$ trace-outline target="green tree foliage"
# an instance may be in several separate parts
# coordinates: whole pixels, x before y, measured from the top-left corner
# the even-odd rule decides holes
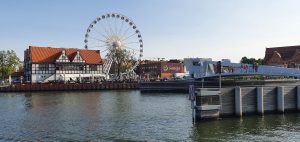
[[[12,50],[4,50],[0,51],[0,78],[2,78],[2,79],[7,76],[14,72],[16,68],[19,64],[20,63],[20,59],[17,57],[16,53]]]
[[[259,65],[263,65],[264,64],[263,59],[259,58],[259,59],[252,58],[248,58],[245,56],[241,58],[243,59],[240,60],[240,63],[248,64],[252,64],[257,63]]]
[[[111,48],[110,51],[111,54],[107,55],[110,56],[111,56],[113,61],[110,72],[111,73],[119,75],[121,74],[119,73],[126,72],[133,67],[134,63],[134,58],[133,53],[130,52],[130,51],[120,48]]]

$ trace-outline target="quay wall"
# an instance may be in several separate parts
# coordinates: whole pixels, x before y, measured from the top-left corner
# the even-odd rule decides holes
[[[141,92],[183,92],[187,93],[189,89],[189,85],[194,84],[194,82],[184,81],[170,81],[164,82],[156,81],[154,82],[140,82],[139,84],[140,88],[139,88]]]
[[[296,85],[292,86],[271,86],[249,87],[240,87],[222,88],[220,98],[220,116],[237,115],[257,114],[270,113],[283,113],[286,111],[296,111],[300,109],[300,86]],[[235,91],[239,89],[242,91]],[[240,96],[241,99],[239,99],[239,94]],[[298,109],[297,108],[298,105]]]
[[[112,82],[110,83],[96,83],[76,84],[20,84],[12,85],[4,87],[0,87],[0,92],[22,92],[41,91],[60,91],[79,90],[116,90],[133,89],[137,89],[139,88],[139,84],[137,83],[120,83]]]

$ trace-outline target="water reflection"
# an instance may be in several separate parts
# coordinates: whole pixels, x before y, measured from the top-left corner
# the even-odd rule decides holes
[[[276,114],[267,114],[263,116],[245,116],[241,118],[225,118],[215,121],[205,121],[193,125],[191,114],[190,103],[185,94],[166,94],[152,93],[142,94],[138,91],[98,91],[78,92],[47,92],[25,93],[10,93],[0,94],[0,141],[144,141],[233,141],[296,141],[300,139],[300,115],[296,113]]]
[[[300,139],[299,133],[300,127],[299,119],[300,115],[298,114],[288,113],[290,114],[267,114],[264,116],[245,116],[242,118],[227,118],[217,121],[205,121],[195,124],[193,131],[193,137],[192,135],[194,141],[208,140],[215,141],[275,141],[296,141]],[[282,137],[282,135],[287,135],[290,137]]]
[[[30,93],[26,93],[24,96],[25,98],[24,102],[24,106],[26,110],[29,109],[33,108],[32,107],[32,100],[31,99],[32,95]]]

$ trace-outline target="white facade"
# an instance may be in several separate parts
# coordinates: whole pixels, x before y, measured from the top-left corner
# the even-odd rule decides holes
[[[93,65],[75,64],[70,63],[66,64],[32,64],[31,72],[31,82],[35,83],[42,82],[46,82],[55,80],[59,81],[78,80],[79,78],[88,77],[101,77],[105,76],[102,72],[102,65]]]
[[[211,59],[195,58],[187,58],[183,60],[187,71],[190,75],[194,74],[194,78],[213,77],[220,76],[218,75],[225,76],[237,76],[252,75],[256,75],[277,76],[283,76],[300,78],[300,71],[299,69],[278,67],[263,65],[251,64],[231,63],[230,60],[226,59],[221,61],[221,73],[216,73],[216,70],[218,70],[218,61],[212,61]]]
[[[210,58],[184,58],[184,61],[183,62],[185,67],[186,73],[188,73],[191,77],[196,78],[200,78],[198,77],[204,76],[205,71],[203,69],[205,68],[203,68],[206,61],[212,61],[212,59]]]

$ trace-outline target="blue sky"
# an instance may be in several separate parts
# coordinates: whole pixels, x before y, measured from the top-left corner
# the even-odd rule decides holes
[[[29,45],[59,47],[66,47],[83,48],[84,44],[84,35],[89,24],[97,17],[103,14],[115,12],[124,14],[132,19],[142,33],[144,44],[144,54],[145,58],[152,57],[181,58],[190,57],[208,57],[218,60],[226,58],[236,62],[240,60],[242,56],[260,58],[264,58],[265,47],[300,45],[300,14],[299,9],[300,1],[296,0],[197,0],[125,0],[35,0],[2,0],[0,7],[0,50],[11,49],[15,50],[20,58],[23,58],[23,52]]]

